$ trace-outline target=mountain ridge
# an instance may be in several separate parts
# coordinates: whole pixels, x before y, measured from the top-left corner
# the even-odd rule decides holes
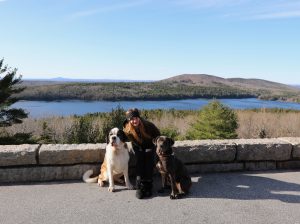
[[[292,86],[261,79],[227,78],[204,74],[182,74],[165,79],[154,81],[121,82],[120,80],[113,82],[64,82],[54,82],[52,81],[39,83],[29,82],[24,82],[22,85],[31,87],[26,89],[18,96],[24,100],[101,100],[115,101],[122,100],[164,100],[198,98],[255,98],[267,100],[275,100],[295,102],[300,102],[300,89],[295,86]]]
[[[224,78],[212,75],[204,74],[183,74],[164,79],[159,81],[166,82],[182,82],[189,83],[195,85],[199,85],[208,84],[213,85],[220,84],[234,86],[241,86],[243,87],[250,86],[253,88],[265,87],[268,88],[287,88],[287,89],[291,88],[296,89],[294,86],[262,79],[252,78]]]

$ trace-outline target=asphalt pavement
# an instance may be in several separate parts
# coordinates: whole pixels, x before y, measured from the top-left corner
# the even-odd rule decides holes
[[[252,223],[293,224],[300,223],[300,171],[288,171],[282,172],[274,171],[272,172],[257,172],[200,174],[192,176],[193,185],[190,193],[187,197],[176,200],[171,200],[167,192],[163,194],[154,193],[153,197],[140,200],[135,198],[135,191],[126,189],[122,186],[117,186],[117,191],[113,193],[108,192],[106,187],[101,188],[94,184],[87,184],[79,181],[75,182],[57,182],[5,185],[0,185],[0,224],[37,223],[49,224],[58,223],[95,223],[99,224],[116,223],[128,224],[147,223],[155,224],[160,223],[168,224],[185,223],[222,223],[239,224]],[[154,192],[160,187],[160,178],[155,176]]]

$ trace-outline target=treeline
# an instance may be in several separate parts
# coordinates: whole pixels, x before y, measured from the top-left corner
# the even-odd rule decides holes
[[[293,102],[300,103],[300,98],[299,94],[294,93],[290,92],[285,92],[278,94],[270,93],[260,94],[258,97],[259,99],[264,100],[278,101],[282,101]]]
[[[250,91],[228,86],[216,87],[196,86],[192,86],[180,83],[175,85],[171,83],[153,82],[126,83],[121,82],[119,83],[72,83],[52,85],[31,86],[18,95],[19,99],[24,100],[44,100],[48,101],[57,100],[104,100],[108,101],[129,100],[169,100],[178,99],[201,98],[243,98],[258,97],[258,94]]]
[[[51,143],[69,144],[76,143],[93,143],[104,142],[109,129],[113,127],[121,127],[125,117],[125,112],[122,108],[118,107],[108,113],[101,113],[87,114],[83,116],[51,117],[37,119],[29,118],[25,119],[23,123],[4,128],[0,128],[0,144],[13,144],[36,143],[40,144]],[[276,109],[264,109],[236,110],[238,127],[236,130],[237,138],[259,138],[296,137],[300,136],[300,111],[288,109],[274,108]],[[196,132],[191,128],[199,121],[206,122],[210,120],[214,122],[219,121],[215,117],[211,119],[200,114],[202,110],[174,110],[176,109],[164,110],[159,109],[155,110],[141,110],[141,116],[155,123],[160,130],[162,134],[174,138],[175,140],[198,139],[204,138],[201,136],[193,136]],[[225,116],[225,122],[218,122],[217,126],[213,123],[213,127],[218,127],[218,130],[223,130],[219,125],[222,124],[228,124],[228,116],[221,110],[220,116]],[[208,116],[215,116],[216,109],[214,107],[212,112],[204,113]],[[205,125],[201,123],[198,128],[205,128]],[[231,129],[226,127],[224,130],[227,131]],[[211,130],[207,133],[214,133]]]

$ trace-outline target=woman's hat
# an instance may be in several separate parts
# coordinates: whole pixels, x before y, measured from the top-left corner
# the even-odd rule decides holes
[[[132,108],[134,109],[129,109],[126,113],[126,119],[129,120],[130,120],[134,117],[140,117],[140,116],[139,112],[137,108]]]

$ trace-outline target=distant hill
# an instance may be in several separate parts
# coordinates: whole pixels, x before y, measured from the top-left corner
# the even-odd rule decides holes
[[[150,82],[154,80],[132,80],[114,79],[75,79],[60,77],[55,77],[57,78],[43,79],[23,79],[23,84],[28,85],[49,85],[67,83],[73,83],[71,82],[78,83],[102,83],[121,82]]]
[[[226,79],[224,78],[219,77],[211,75],[203,74],[184,74],[176,76],[161,80],[161,82],[167,82],[165,83],[172,82],[176,82],[183,83],[191,85],[212,85],[226,82]]]
[[[261,99],[300,102],[300,94],[298,86],[293,86],[275,82],[259,79],[230,78],[223,78],[211,75],[203,74],[184,74],[165,79],[160,82],[172,84],[183,84],[191,86],[206,86],[224,88],[235,88],[239,90],[245,90]]]
[[[39,80],[31,81],[25,80],[23,85],[31,87],[24,90],[19,96],[21,99],[28,100],[108,100],[112,101],[123,100],[158,100],[177,99],[200,98],[248,98],[252,97],[261,99],[300,102],[300,89],[296,87],[270,81],[258,79],[228,78],[223,78],[211,75],[201,74],[185,74],[158,81],[106,80],[78,80],[59,78],[52,80]]]
[[[56,78],[49,79],[49,81],[64,82],[78,82],[91,83],[106,82],[104,83],[113,82],[145,82],[154,81],[152,80],[134,80],[116,79],[76,79],[60,77],[56,77]]]
[[[260,79],[255,79],[233,78],[228,78],[228,79],[206,74],[182,74],[184,75],[180,75],[172,77],[167,79],[161,80],[161,82],[170,83],[184,83],[188,85],[201,86],[223,86],[225,85],[235,87],[246,88],[257,89],[261,88],[274,89],[278,89],[295,90],[296,88],[292,86],[274,82],[269,81]]]
[[[300,85],[290,85],[298,89],[300,89]]]

